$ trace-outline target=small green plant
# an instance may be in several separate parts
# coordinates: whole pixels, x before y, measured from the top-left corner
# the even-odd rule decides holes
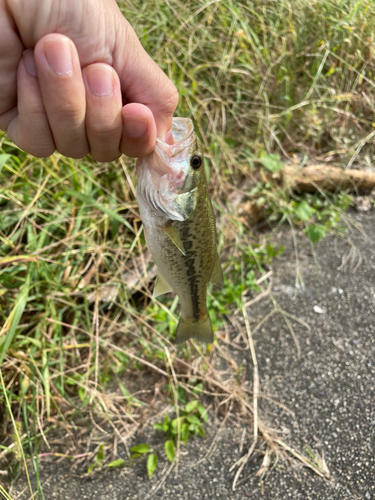
[[[165,453],[169,461],[173,462],[175,455],[175,446],[177,442],[179,432],[180,434],[180,438],[185,445],[191,435],[205,437],[205,434],[203,426],[208,421],[207,412],[203,405],[200,404],[198,400],[192,400],[185,405],[183,409],[179,408],[179,416],[175,418],[170,418],[168,414],[166,413],[162,422],[154,424],[154,428],[165,433],[167,438],[164,444]],[[180,394],[179,395],[179,399],[181,399]]]
[[[130,460],[126,460],[121,458],[115,460],[106,465],[106,467],[115,468],[128,467],[133,465],[137,459],[147,456],[147,470],[149,478],[151,479],[157,465],[157,455],[151,452],[149,445],[145,443],[141,443],[136,445],[130,449],[131,453]],[[99,448],[96,454],[94,462],[89,466],[88,471],[88,475],[96,468],[103,468],[103,464],[105,457],[104,448],[104,444],[99,447]]]
[[[91,474],[92,471],[97,468],[102,468],[105,455],[104,450],[104,444],[102,444],[99,448],[96,454],[94,462],[89,466],[87,473],[90,474]]]
[[[301,221],[306,222],[306,226],[304,231],[313,244],[326,236],[329,232],[334,231],[342,234],[346,229],[341,225],[341,214],[353,204],[353,198],[345,193],[337,193],[331,196],[325,195],[324,197],[318,194],[313,194],[307,193],[302,201],[296,202],[298,211],[296,215]]]
[[[268,243],[264,244],[253,243],[249,245],[240,244],[238,247],[239,255],[231,255],[226,264],[227,269],[224,275],[224,286],[222,290],[213,290],[213,293],[208,295],[208,308],[214,331],[222,327],[224,322],[223,316],[231,314],[234,305],[237,309],[241,309],[243,300],[243,294],[248,291],[260,292],[260,288],[256,281],[260,275],[266,272],[267,268],[272,262],[273,258],[282,254],[284,250],[284,246],[278,247]]]
[[[137,459],[143,456],[147,456],[147,470],[149,479],[151,479],[155,470],[157,465],[158,459],[156,454],[151,452],[149,445],[145,443],[141,443],[131,448],[130,450],[132,453],[130,459],[133,460]]]
[[[164,444],[164,449],[166,456],[170,462],[173,462],[175,455],[175,445],[177,442],[179,431],[181,440],[186,444],[190,435],[195,435],[205,437],[203,426],[208,421],[207,412],[203,405],[200,404],[198,400],[192,400],[185,405],[184,408],[179,410],[179,417],[171,419],[166,413],[162,422],[154,424],[154,428],[165,433],[167,438]],[[156,469],[158,461],[157,454],[152,452],[148,443],[140,443],[130,449],[131,453],[130,460],[117,459],[106,465],[106,467],[117,468],[133,465],[134,461],[147,455],[147,471],[150,480]],[[104,460],[104,445],[101,445],[96,454],[95,461],[88,467],[88,475],[96,468],[102,468]],[[181,389],[178,394],[179,400],[185,400],[186,396],[182,388],[178,388]]]
[[[274,258],[281,255],[284,251],[284,246],[277,247],[269,243],[261,245],[258,243],[254,243],[241,249],[243,250],[243,256],[244,262],[247,268],[251,266],[260,273],[264,273],[267,269],[267,266],[270,266]],[[259,292],[259,288],[255,281],[255,274],[254,270],[250,270],[248,274],[248,281],[253,280],[249,284],[250,286],[253,282],[253,289]],[[237,263],[235,266],[239,264]]]
[[[180,436],[182,441],[186,444],[190,435],[198,435],[205,438],[205,433],[202,425],[207,422],[208,419],[206,410],[203,405],[199,404],[199,400],[193,400],[185,405],[184,411],[180,409],[178,418],[170,419],[167,413],[165,414],[163,422],[154,424],[155,428],[166,433],[167,437],[171,440],[175,442],[177,441],[178,429],[180,429]]]

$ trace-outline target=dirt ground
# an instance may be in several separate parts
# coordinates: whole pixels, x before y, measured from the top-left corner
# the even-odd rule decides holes
[[[239,445],[244,430],[225,427],[208,459],[194,466],[206,453],[217,431],[217,422],[210,426],[206,440],[194,439],[182,451],[178,476],[171,472],[157,493],[154,489],[170,465],[161,461],[151,482],[147,478],[145,462],[129,469],[101,471],[88,478],[85,471],[73,467],[67,462],[41,461],[41,474],[45,499],[145,500],[151,498],[200,500],[204,499],[237,500],[249,498],[263,500],[311,499],[318,500],[375,500],[375,214],[347,214],[348,232],[344,238],[329,236],[315,246],[315,259],[308,239],[297,234],[297,262],[290,229],[283,227],[275,237],[275,243],[286,247],[284,254],[274,263],[272,289],[274,297],[284,310],[309,324],[311,331],[291,319],[302,353],[298,360],[295,342],[281,317],[274,314],[254,336],[259,366],[261,389],[291,410],[295,417],[269,401],[260,400],[260,416],[273,428],[281,432],[285,442],[299,450],[308,448],[324,456],[332,477],[329,481],[323,480],[308,469],[281,463],[266,475],[262,493],[259,478],[255,474],[262,462],[262,455],[255,452],[244,469],[236,491],[232,492],[233,472],[228,472],[231,466],[249,448],[251,432],[248,428],[242,452]],[[251,312],[253,322],[265,316],[273,307],[269,299],[256,303]],[[23,478],[12,492],[14,500],[27,500],[29,495]],[[158,442],[151,425],[147,435],[137,436],[137,442],[151,442],[162,449],[162,441]],[[248,351],[243,352],[250,368],[251,360]],[[302,279],[296,288],[296,271]],[[252,373],[249,367],[247,376],[252,380]]]

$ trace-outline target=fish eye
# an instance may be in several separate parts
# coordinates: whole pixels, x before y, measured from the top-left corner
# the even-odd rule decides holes
[[[191,167],[196,170],[199,169],[202,164],[202,159],[201,155],[197,154],[194,154],[191,158],[190,163]]]

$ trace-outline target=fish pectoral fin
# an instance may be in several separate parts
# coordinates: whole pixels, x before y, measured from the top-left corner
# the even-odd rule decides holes
[[[159,296],[172,291],[171,287],[169,285],[166,281],[161,275],[162,274],[158,273],[156,279],[154,288],[153,293],[153,298],[155,298]]]
[[[186,252],[179,234],[171,222],[170,223],[165,225],[166,226],[160,226],[161,228],[167,235],[184,256],[186,256]]]
[[[219,255],[216,255],[216,259],[214,265],[210,281],[211,283],[220,288],[223,288],[224,284],[224,280],[222,271],[218,256]]]

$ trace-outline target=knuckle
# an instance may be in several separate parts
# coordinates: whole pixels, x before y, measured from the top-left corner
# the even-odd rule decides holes
[[[170,113],[173,114],[175,110],[177,107],[179,100],[179,94],[175,86],[171,81],[171,87],[169,95],[169,97],[167,97],[165,101],[165,105]]]
[[[179,99],[179,95],[176,87],[170,79],[163,73],[163,81],[159,82],[159,91],[158,96],[160,100],[161,104],[161,108],[165,115],[172,115],[177,107]]]
[[[120,138],[121,132],[121,126],[115,125],[112,123],[108,123],[92,120],[87,126],[89,136],[93,135],[96,139],[99,138],[102,142],[106,142],[110,139],[117,136]]]
[[[121,151],[111,151],[113,152],[103,151],[94,150],[89,153],[92,158],[96,161],[101,162],[109,162],[107,163],[113,162],[119,159],[121,155]]]
[[[53,113],[56,118],[57,122],[66,121],[70,122],[73,126],[74,123],[78,124],[82,122],[84,115],[83,111],[80,105],[77,105],[77,103],[67,101],[59,102],[55,109]]]
[[[89,151],[88,147],[78,147],[73,149],[72,147],[63,145],[57,147],[57,150],[61,155],[75,159],[80,159],[86,156],[89,152]]]

